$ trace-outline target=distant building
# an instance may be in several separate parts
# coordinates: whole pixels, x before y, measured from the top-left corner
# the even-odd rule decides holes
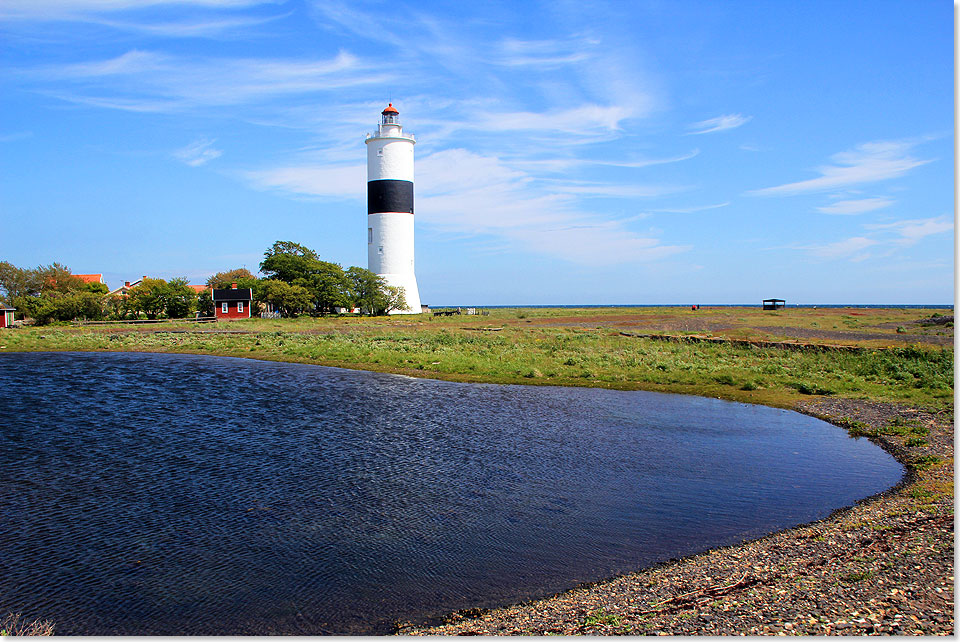
[[[81,279],[85,283],[98,283],[105,284],[102,274],[74,274],[73,276]]]
[[[785,306],[785,300],[779,299],[764,299],[763,302],[763,310],[772,310],[783,309]]]
[[[12,327],[14,320],[14,316],[15,308],[7,306],[4,304],[0,304],[0,328],[5,328]]]
[[[210,290],[210,286],[204,285],[198,285],[190,284],[186,286],[194,291],[198,295],[206,291]]]
[[[140,285],[143,281],[147,279],[147,276],[143,276],[139,280],[132,282],[126,280],[124,285],[109,292],[107,296],[117,296],[126,297],[131,289]]]
[[[212,289],[212,297],[216,316],[218,320],[223,319],[227,320],[251,317],[252,297],[252,289],[248,288],[238,289],[237,283],[232,283],[230,289]]]

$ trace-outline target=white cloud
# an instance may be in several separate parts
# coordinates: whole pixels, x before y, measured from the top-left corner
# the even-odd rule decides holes
[[[4,0],[0,5],[0,18],[10,18],[44,20],[68,20],[91,14],[131,10],[168,5],[177,7],[190,6],[219,9],[239,8],[265,4],[276,4],[276,0]]]
[[[20,131],[7,134],[0,134],[0,143],[6,143],[31,138],[33,137],[33,131]]]
[[[543,68],[553,68],[585,61],[591,56],[585,49],[584,44],[597,44],[574,39],[548,40],[531,41],[515,39],[504,39],[499,46],[499,55],[492,60],[497,64],[512,67],[525,66]]]
[[[130,111],[175,111],[194,107],[236,105],[258,103],[277,96],[329,92],[348,87],[383,82],[384,73],[373,73],[370,67],[348,52],[342,51],[330,59],[285,60],[244,58],[238,59],[194,59],[139,50],[133,50],[112,59],[48,67],[24,72],[24,76],[40,82],[56,81],[57,89],[48,93],[68,101]],[[77,87],[71,92],[67,84]]]
[[[868,248],[874,247],[885,250],[880,256],[889,256],[895,254],[899,248],[909,247],[926,237],[952,231],[954,227],[952,219],[947,216],[929,218],[905,220],[881,224],[865,224],[863,227],[874,232],[871,237],[859,236],[828,244],[803,246],[795,248],[809,251],[814,255],[828,260],[845,259],[855,262],[871,258],[871,254],[863,252]],[[888,235],[884,238],[884,233],[891,233],[892,237]]]
[[[887,230],[897,233],[900,237],[895,241],[902,245],[912,245],[928,236],[949,232],[954,229],[953,221],[946,216],[932,218],[905,220],[883,224],[868,224],[863,227],[873,230]]]
[[[203,139],[193,142],[182,148],[173,152],[174,157],[188,165],[194,167],[200,166],[221,156],[222,150],[215,149],[212,144],[216,141]]]
[[[498,239],[512,246],[586,265],[612,265],[654,260],[689,250],[688,246],[662,245],[655,234],[640,235],[628,228],[625,220],[610,220],[578,207],[577,198],[570,190],[545,190],[525,172],[507,166],[496,157],[477,154],[463,149],[450,149],[417,160],[416,205],[417,222],[439,232]],[[276,190],[295,195],[362,200],[366,194],[364,165],[330,167],[322,165],[292,165],[278,168],[244,172],[241,176],[257,188]]]
[[[683,208],[662,208],[649,210],[652,212],[671,213],[679,213],[683,214],[688,213],[694,213],[714,209],[722,208],[730,205],[730,202],[724,202],[722,203],[702,206],[698,206]]]
[[[267,23],[288,17],[291,13],[287,13],[261,18],[245,18],[235,17],[206,20],[190,20],[163,22],[141,22],[104,19],[92,17],[84,21],[121,30],[141,32],[156,36],[174,37],[178,38],[191,37],[212,37],[221,35],[227,32],[258,27]]]
[[[509,162],[511,166],[529,169],[535,171],[543,171],[557,173],[565,173],[575,168],[596,165],[638,169],[650,166],[680,162],[696,157],[700,154],[700,149],[695,149],[688,153],[678,156],[656,159],[624,160],[580,158],[553,158],[547,159],[517,160],[511,159]]]
[[[292,166],[242,172],[241,177],[260,189],[274,190],[290,194],[360,200],[366,197],[365,165],[328,166],[324,165],[294,165]]]
[[[587,265],[610,265],[654,260],[688,250],[686,246],[661,245],[657,238],[637,235],[620,221],[611,221],[579,209],[575,197],[569,192],[553,191],[542,194],[530,188],[531,178],[524,173],[507,167],[495,157],[482,156],[460,148],[436,153],[418,161],[417,214],[422,222],[438,228],[477,235],[493,235],[530,250]]]
[[[642,105],[638,105],[636,109],[629,109],[623,106],[615,105],[586,104],[571,108],[540,113],[536,112],[516,112],[484,113],[475,122],[476,127],[488,132],[531,131],[540,131],[581,135],[594,134],[597,130],[608,131],[620,130],[620,124],[624,119],[644,115]]]
[[[816,208],[821,212],[830,214],[847,215],[860,214],[866,212],[888,207],[894,203],[893,200],[885,198],[868,198],[862,199],[837,201],[829,205]]]
[[[823,258],[830,259],[849,258],[854,257],[861,260],[867,256],[862,254],[855,257],[854,256],[869,247],[876,245],[878,241],[860,236],[862,237],[854,237],[833,243],[822,245],[805,246],[800,248],[811,251],[814,254]]]
[[[835,154],[831,157],[835,164],[818,167],[821,177],[748,192],[748,194],[762,196],[790,195],[827,190],[866,183],[881,181],[899,177],[911,170],[932,161],[916,159],[908,154],[916,143],[910,142],[881,141],[862,144],[852,150]]]
[[[688,132],[689,135],[696,135],[728,130],[740,127],[751,120],[753,116],[744,116],[740,114],[729,114],[691,124],[687,128],[695,131]]]
[[[629,183],[623,184],[615,184],[583,181],[563,180],[563,181],[549,181],[552,190],[559,193],[587,196],[622,198],[651,198],[683,191],[688,188],[682,186],[662,185],[645,185]]]

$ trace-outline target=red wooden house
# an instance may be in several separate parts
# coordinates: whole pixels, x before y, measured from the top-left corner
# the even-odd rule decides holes
[[[230,289],[212,289],[212,298],[217,319],[228,319],[251,318],[252,292],[251,288],[238,289],[237,284],[233,283]]]
[[[0,304],[0,328],[12,327],[14,319],[15,308],[7,306],[4,304]]]

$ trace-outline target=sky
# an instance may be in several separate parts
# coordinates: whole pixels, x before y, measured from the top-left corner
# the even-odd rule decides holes
[[[423,303],[440,305],[755,304],[771,296],[800,304],[952,304],[954,300],[954,6],[942,0],[752,1],[689,0],[449,2],[282,0],[3,0],[0,4],[0,259],[25,268],[59,261],[76,273],[103,273],[110,288],[147,276],[201,283],[214,273],[244,266],[256,273],[264,253],[277,239],[301,243],[341,266],[366,266],[366,133],[373,132],[388,101],[398,109],[405,132],[415,133],[416,274]]]

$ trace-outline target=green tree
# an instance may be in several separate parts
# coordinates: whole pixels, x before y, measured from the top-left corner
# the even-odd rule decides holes
[[[232,283],[236,282],[239,288],[252,288],[254,282],[259,281],[247,268],[237,268],[235,269],[217,273],[207,279],[206,284],[207,286],[219,289],[225,289],[230,288]]]
[[[127,298],[130,306],[135,311],[144,313],[148,319],[156,319],[163,311],[165,306],[164,293],[166,286],[166,281],[162,279],[144,278],[141,283],[129,290]]]
[[[14,304],[14,301],[26,296],[35,296],[39,294],[39,287],[37,281],[37,276],[34,270],[19,268],[4,260],[0,265],[0,299],[9,304]]]
[[[61,264],[55,262],[46,266],[38,266],[35,271],[36,275],[36,283],[41,294],[52,292],[57,292],[64,293],[83,289],[85,285],[84,281],[78,277],[73,276],[69,268]]]
[[[165,301],[165,306],[164,310],[168,318],[185,318],[192,314],[196,307],[197,303],[197,294],[193,289],[188,286],[186,278],[180,277],[167,282],[164,293]]]
[[[345,271],[351,284],[350,299],[355,306],[360,308],[362,313],[370,315],[383,315],[397,309],[403,309],[407,307],[404,289],[400,287],[389,286],[383,278],[367,269],[354,266]]]
[[[214,306],[210,289],[206,289],[198,294],[197,299],[197,311],[201,317],[211,317],[215,315]]]
[[[270,278],[305,288],[311,294],[314,312],[324,315],[333,312],[336,307],[349,305],[351,297],[351,283],[340,264],[321,260],[317,254],[309,248],[289,241],[278,241],[264,253],[265,259],[260,265],[261,272]],[[261,297],[257,300],[267,301]]]
[[[408,306],[405,297],[405,289],[402,287],[391,286],[387,285],[383,294],[385,306],[382,314],[388,314],[394,310],[405,310]]]
[[[311,293],[315,310],[323,315],[334,312],[335,308],[349,305],[350,299],[350,282],[340,264],[317,260],[312,267],[312,272],[305,277],[294,280],[294,284],[304,287]]]
[[[109,289],[106,284],[99,282],[93,282],[91,283],[85,283],[83,286],[83,291],[88,292],[95,294],[105,295],[109,293]]]
[[[289,241],[277,241],[264,253],[264,259],[260,265],[260,272],[268,278],[272,278],[291,283],[300,278],[305,278],[315,271],[319,256],[312,250],[299,244]]]
[[[296,316],[313,307],[313,295],[308,289],[301,286],[292,284],[276,279],[265,279],[260,281],[260,290],[258,294],[258,300],[272,305],[275,309],[279,310],[284,317]]]
[[[104,299],[102,295],[81,290],[65,292],[54,291],[34,297],[26,296],[17,299],[18,305],[23,307],[28,316],[32,317],[38,324],[42,325],[55,321],[67,321],[81,318],[91,320],[101,320],[104,316]]]

